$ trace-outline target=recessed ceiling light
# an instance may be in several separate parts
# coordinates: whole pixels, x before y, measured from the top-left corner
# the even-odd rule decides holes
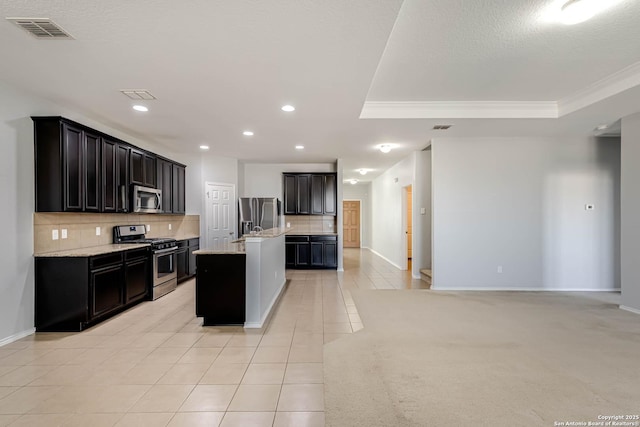
[[[382,144],[379,146],[379,150],[383,153],[388,153],[391,151],[392,147],[392,145],[390,144]]]
[[[304,148],[304,146],[302,145],[296,145],[295,148],[297,150],[303,150]]]
[[[133,108],[134,110],[142,112],[147,112],[148,110],[149,109],[145,106],[141,105],[134,105]]]
[[[282,111],[288,112],[292,112],[295,111],[295,107],[287,104],[281,107]]]
[[[594,16],[598,13],[619,2],[621,0],[611,0],[607,1],[601,0],[570,0],[565,2],[560,11],[560,18],[561,22],[567,25],[574,25],[586,21]]]
[[[358,182],[358,180],[356,179],[350,179],[349,182],[353,185],[357,184]]]
[[[198,147],[202,150],[209,150],[210,147],[207,145],[201,145]]]
[[[250,131],[245,131],[244,130],[243,135],[248,136],[253,136],[254,134],[254,132]]]
[[[358,172],[362,175],[367,175],[365,174],[369,171],[367,169],[361,168],[363,169],[359,169]]]

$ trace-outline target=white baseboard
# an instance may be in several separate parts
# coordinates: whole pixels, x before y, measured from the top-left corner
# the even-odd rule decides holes
[[[403,270],[403,268],[398,265],[384,256],[373,249],[369,249],[371,252],[380,257],[392,265],[400,270],[405,271],[407,270]]]
[[[262,328],[265,323],[269,317],[274,306],[277,302],[281,296],[285,286],[286,282],[286,277],[282,283],[279,290],[274,297],[270,303],[268,308],[265,312],[260,321],[260,322],[244,322],[244,328],[249,329],[257,329]]]
[[[637,309],[622,305],[620,305],[619,308],[626,311],[637,314],[640,314],[640,310],[638,309]]]
[[[430,290],[447,291],[512,291],[516,292],[520,291],[529,292],[613,292],[620,291],[620,288],[600,289],[591,289],[587,288],[583,289],[575,288],[524,288],[502,287],[440,287],[432,285]]]
[[[35,328],[31,328],[31,329],[26,330],[12,335],[0,340],[0,347],[9,344],[32,334],[36,332]]]

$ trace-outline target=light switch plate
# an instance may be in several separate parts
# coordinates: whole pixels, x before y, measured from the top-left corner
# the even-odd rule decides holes
[[[96,226],[96,229],[95,230],[96,236],[100,236],[101,234],[101,230],[100,226]]]
[[[61,229],[61,238],[63,239],[67,239],[67,229]]]
[[[59,233],[57,229],[53,229],[55,230],[52,230],[52,240],[58,240],[59,238]]]
[[[426,208],[421,208],[420,210],[420,214],[423,215],[427,214],[426,213]]]
[[[146,226],[146,232],[149,232],[151,229],[150,225],[148,223]]]

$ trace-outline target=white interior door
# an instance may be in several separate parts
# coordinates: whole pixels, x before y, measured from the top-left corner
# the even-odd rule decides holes
[[[206,204],[206,232],[207,248],[212,249],[221,249],[232,240],[235,238],[236,222],[235,199],[235,186],[230,184],[206,183],[206,192],[205,196]]]

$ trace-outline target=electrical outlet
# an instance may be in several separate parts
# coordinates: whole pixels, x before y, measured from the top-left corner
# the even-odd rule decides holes
[[[328,224],[328,228],[331,229],[333,228],[333,224]]]
[[[101,234],[101,228],[100,226],[96,226],[95,231],[96,236],[100,236]]]
[[[62,229],[61,232],[61,238],[63,239],[67,239],[67,234],[68,236],[67,229]]]
[[[499,274],[503,273],[503,268],[501,265],[497,267],[497,273],[501,273]]]
[[[290,228],[291,226],[290,222],[287,222],[286,225],[287,228]]]
[[[147,224],[146,227],[146,232],[148,232],[152,229],[151,228],[150,224]]]
[[[168,224],[168,229],[171,230],[172,230],[172,224]]]
[[[52,230],[52,240],[58,240],[59,238],[59,233],[57,229],[53,229],[55,230]]]

